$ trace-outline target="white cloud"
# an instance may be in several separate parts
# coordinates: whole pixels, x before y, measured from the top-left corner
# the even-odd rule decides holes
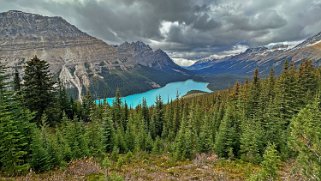
[[[160,29],[160,33],[165,37],[167,37],[168,33],[169,33],[171,28],[176,26],[177,28],[179,25],[178,21],[173,22],[169,21],[161,21],[159,31]]]
[[[288,49],[292,48],[299,44],[303,42],[305,40],[302,40],[298,41],[288,41],[280,42],[270,43],[267,45],[265,45],[265,47],[270,48],[280,45],[283,45],[288,46]]]
[[[0,0],[0,11],[6,11],[14,9],[32,13],[53,16],[61,16],[84,32],[114,44],[119,44],[125,41],[135,41],[139,40],[150,44],[154,48],[160,48],[168,52],[173,52],[172,58],[183,58],[189,60],[194,60],[210,56],[218,58],[239,53],[242,47],[233,47],[236,43],[240,42],[251,47],[263,46],[273,42],[296,41],[312,36],[321,31],[321,0],[314,0],[310,1],[304,0],[249,0],[245,1],[235,0],[161,0],[27,0]]]
[[[183,58],[172,58],[175,63],[181,66],[189,66],[193,65],[196,61],[195,60],[191,60]]]
[[[213,54],[206,58],[204,59],[221,59],[229,56],[233,56],[244,52],[250,47],[246,45],[237,44],[232,47],[232,49],[216,53],[217,54]]]

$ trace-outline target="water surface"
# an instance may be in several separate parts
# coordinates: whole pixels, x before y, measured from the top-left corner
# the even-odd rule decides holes
[[[178,92],[179,97],[181,97],[185,95],[188,91],[194,90],[198,90],[206,92],[210,92],[212,91],[206,87],[210,83],[202,82],[197,82],[191,79],[188,79],[190,80],[175,82],[169,83],[165,85],[166,86],[160,88],[154,89],[141,93],[134,94],[126,96],[121,98],[123,103],[126,101],[127,105],[133,108],[142,103],[143,98],[145,98],[148,106],[150,106],[154,104],[157,96],[161,96],[162,99],[164,103],[168,103],[168,101],[177,99],[176,98]],[[107,102],[111,105],[114,99],[115,98],[107,98]],[[104,101],[102,98],[101,100],[97,100],[96,103],[99,103]]]

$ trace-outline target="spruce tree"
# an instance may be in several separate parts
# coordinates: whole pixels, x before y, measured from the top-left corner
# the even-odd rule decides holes
[[[137,131],[136,126],[137,126],[136,123],[137,120],[132,116],[129,120],[126,131],[124,137],[125,135],[125,139],[128,150],[133,151],[136,146],[135,140],[136,140]]]
[[[17,95],[14,95],[13,92],[9,91],[9,86],[8,77],[5,73],[5,68],[0,63],[0,169],[7,174],[12,175],[21,174],[25,172],[29,169],[30,165],[27,161],[29,159],[31,150],[30,146],[31,136],[32,135],[31,131],[33,126],[29,122],[33,118],[31,113],[23,107],[18,99]]]
[[[50,170],[52,168],[51,161],[51,156],[48,151],[47,132],[46,125],[42,125],[40,130],[36,128],[33,130],[33,138],[31,146],[32,151],[32,155],[31,164],[32,168],[37,172],[42,172]]]
[[[175,143],[174,158],[177,160],[191,159],[193,155],[194,151],[193,138],[193,133],[191,125],[191,121],[190,118],[191,118],[193,113],[191,112],[187,120],[185,116],[182,117],[182,123],[181,123],[179,131],[175,140]]]
[[[198,141],[198,151],[201,152],[207,153],[211,151],[213,147],[213,140],[212,136],[213,136],[211,132],[211,127],[210,125],[208,116],[206,115],[203,120]]]
[[[104,129],[102,124],[98,120],[94,120],[87,126],[86,135],[87,139],[91,141],[88,142],[88,146],[89,154],[96,157],[102,157],[106,149],[105,140]]]
[[[146,126],[146,131],[149,130],[150,120],[149,110],[148,107],[147,102],[145,98],[143,98],[142,103],[142,108],[141,110],[144,121],[144,123]]]
[[[299,101],[298,103],[300,108],[304,107],[305,105],[311,102],[311,99],[312,101],[317,90],[318,83],[317,79],[317,75],[314,69],[313,65],[311,61],[310,61],[307,60],[302,63],[301,63],[298,74],[298,87],[299,85],[298,92],[299,94],[297,98]]]
[[[126,153],[128,150],[127,144],[125,138],[125,133],[122,127],[120,127],[115,130],[115,137],[114,148],[116,148],[117,149],[119,153]]]
[[[263,160],[260,165],[261,165],[261,169],[259,172],[252,175],[249,180],[254,181],[260,181],[265,180],[274,181],[278,180],[278,176],[277,172],[280,166],[281,161],[277,151],[275,145],[271,144],[269,144],[266,149],[263,156]]]
[[[320,162],[321,154],[321,126],[320,122],[321,118],[321,113],[318,100],[317,99],[314,103],[307,106],[299,112],[297,116],[293,118],[290,129],[290,145],[292,149],[298,153],[297,159],[298,165],[300,169],[301,174],[303,174],[307,180],[319,180],[321,177],[321,160]]]
[[[124,128],[122,117],[122,103],[120,91],[118,88],[116,91],[116,95],[113,101],[112,108],[112,119],[114,122],[116,127],[114,128],[118,127],[122,127]]]
[[[259,100],[261,91],[261,81],[260,81],[258,69],[256,69],[254,73],[253,79],[250,87],[249,94],[248,104],[247,111],[247,115],[246,113],[247,118],[252,119],[258,119],[260,111],[260,104]]]
[[[162,96],[158,96],[156,99],[155,105],[154,112],[153,116],[155,124],[155,136],[154,138],[158,137],[156,136],[160,137],[162,136],[163,128],[164,116],[163,103],[161,97]]]
[[[240,139],[240,148],[241,158],[246,161],[248,161],[254,163],[258,163],[261,161],[262,155],[262,151],[264,150],[263,139],[263,132],[260,121],[248,120],[244,120],[241,125],[242,133]]]
[[[111,121],[111,117],[106,110],[103,114],[104,128],[104,133],[105,147],[107,152],[111,152],[113,150],[115,139],[115,132],[112,120]]]
[[[167,106],[166,107],[164,115],[164,121],[162,137],[165,138],[169,138],[169,140],[173,140],[174,138],[173,133],[174,135],[173,125],[172,125],[174,117],[174,111],[173,104],[171,101],[170,104]]]
[[[80,122],[75,118],[72,122],[70,121],[67,122],[64,130],[63,131],[64,136],[70,148],[71,152],[71,158],[74,159],[78,158],[82,158],[89,155],[88,141],[89,142],[90,141],[86,135],[86,130],[84,124],[85,123]]]
[[[35,119],[36,123],[40,126],[42,114],[44,113],[46,109],[53,105],[54,101],[54,86],[53,88],[54,82],[52,76],[49,70],[49,64],[45,61],[40,59],[36,56],[29,61],[28,60],[25,70],[23,93],[26,106],[32,111],[36,112]],[[52,115],[48,115],[50,119]],[[55,123],[49,123],[51,125]]]
[[[13,84],[13,90],[16,91],[20,91],[21,89],[21,81],[19,73],[17,67],[15,67],[14,77]]]
[[[215,139],[215,144],[214,149],[217,155],[221,157],[237,156],[239,151],[239,142],[240,136],[238,131],[240,126],[239,123],[237,116],[235,114],[235,110],[236,112],[234,105],[230,104],[229,104],[227,108],[227,110],[222,121]]]
[[[58,97],[59,105],[61,113],[61,118],[63,114],[68,115],[66,116],[70,119],[73,119],[73,115],[72,104],[70,103],[70,99],[68,97],[67,93],[66,88],[63,83],[62,83],[60,79],[58,79]]]

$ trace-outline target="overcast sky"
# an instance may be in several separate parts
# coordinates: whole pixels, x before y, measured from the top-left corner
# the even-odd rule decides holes
[[[218,57],[243,51],[247,48],[278,42],[286,42],[298,41],[321,32],[321,0],[77,0],[0,0],[0,11],[17,10],[51,16],[61,16],[84,31],[104,40],[108,43],[115,44],[140,40],[150,45],[154,48],[160,48],[164,50],[175,60],[181,64],[189,64],[191,60],[207,57]]]

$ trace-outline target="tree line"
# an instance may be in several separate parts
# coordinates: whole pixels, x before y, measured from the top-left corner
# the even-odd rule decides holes
[[[253,180],[272,180],[277,178],[276,174],[281,162],[294,158],[300,174],[311,180],[317,180],[321,178],[321,143],[321,111],[320,107],[321,69],[314,67],[312,61],[304,61],[298,68],[292,63],[285,62],[282,74],[275,76],[272,69],[267,79],[260,79],[258,69],[254,73],[253,78],[242,84],[236,83],[232,88],[205,95],[188,98],[178,98],[164,105],[160,96],[156,98],[154,106],[148,107],[145,100],[135,108],[130,108],[120,100],[121,95],[118,90],[112,105],[105,102],[101,104],[95,104],[89,93],[85,95],[82,102],[75,101],[68,96],[64,86],[59,80],[55,81],[49,70],[49,66],[46,62],[35,57],[27,63],[24,77],[22,82],[16,70],[14,74],[14,79],[11,83],[3,65],[0,69],[0,144],[0,166],[2,173],[12,175],[23,174],[30,169],[41,172],[55,168],[62,167],[72,160],[92,156],[100,160],[107,157],[117,162],[117,154],[128,154],[146,152],[153,154],[170,154],[173,159],[177,160],[192,159],[197,154],[202,153],[215,154],[224,159],[237,159],[261,165],[261,171],[248,179]]]

